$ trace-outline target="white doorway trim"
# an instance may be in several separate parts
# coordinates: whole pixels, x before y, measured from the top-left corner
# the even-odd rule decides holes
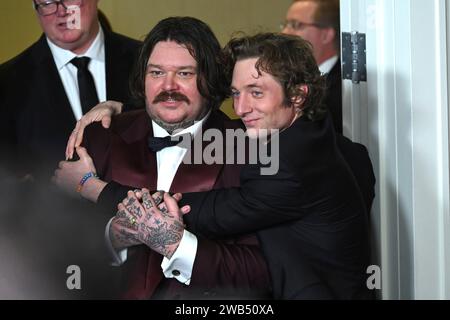
[[[450,15],[450,9],[445,0],[341,0],[341,32],[359,31],[366,34],[368,81],[359,85],[346,80],[343,85],[344,133],[352,139],[363,143],[368,147],[377,177],[377,194],[372,213],[372,229],[376,262],[382,266],[383,283],[382,294],[383,299],[450,299],[450,262],[449,171],[449,82],[450,66],[448,52],[450,41],[447,19]]]

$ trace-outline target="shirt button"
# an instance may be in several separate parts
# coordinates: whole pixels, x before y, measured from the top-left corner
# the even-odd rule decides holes
[[[181,274],[179,270],[173,270],[172,273],[172,275],[176,277],[179,276],[181,275],[179,274]]]

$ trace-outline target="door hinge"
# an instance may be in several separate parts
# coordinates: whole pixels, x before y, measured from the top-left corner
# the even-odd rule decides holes
[[[342,63],[343,79],[350,79],[353,83],[357,84],[361,82],[367,82],[366,51],[366,35],[362,33],[354,32],[342,32]]]

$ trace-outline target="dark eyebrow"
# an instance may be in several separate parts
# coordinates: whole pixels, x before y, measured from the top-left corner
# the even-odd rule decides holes
[[[250,85],[246,85],[245,88],[248,89],[261,89],[262,91],[263,87],[263,86],[256,84],[248,84]]]
[[[197,70],[196,69],[196,67],[189,65],[187,66],[181,66],[177,67],[178,70],[187,69]],[[148,64],[147,67],[147,71],[150,68],[154,68],[163,69],[163,66],[154,64]]]
[[[247,89],[256,88],[262,89],[263,87],[263,86],[255,84],[248,84],[250,85],[247,85],[243,88]],[[230,89],[232,90],[236,90],[240,91],[238,89],[233,86],[231,86]]]

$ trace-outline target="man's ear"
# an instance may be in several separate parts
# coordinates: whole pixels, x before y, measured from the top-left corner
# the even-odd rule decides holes
[[[328,27],[330,28],[325,28],[321,29],[321,38],[322,44],[327,44],[334,43],[336,36],[336,30],[335,32],[334,28]]]
[[[298,93],[297,95],[292,97],[291,100],[292,105],[294,108],[303,109],[303,105],[309,92],[309,88],[306,84],[302,84],[297,87],[298,91]]]

